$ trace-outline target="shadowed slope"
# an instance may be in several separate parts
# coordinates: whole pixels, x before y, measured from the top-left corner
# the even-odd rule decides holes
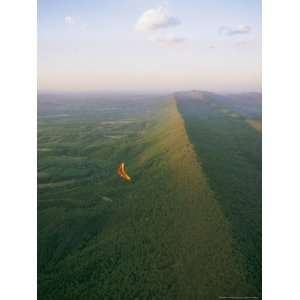
[[[255,289],[254,296],[259,296],[261,288],[261,133],[247,123],[247,116],[245,108],[245,116],[233,114],[223,107],[231,107],[225,100],[221,103],[218,98],[214,98],[214,94],[205,94],[196,99],[187,94],[176,95],[177,104],[185,122],[187,133],[194,146],[202,165],[210,186],[226,218],[230,224],[234,239],[237,243],[238,250],[243,257],[243,263],[247,271],[247,280]],[[243,104],[243,98],[239,101]]]

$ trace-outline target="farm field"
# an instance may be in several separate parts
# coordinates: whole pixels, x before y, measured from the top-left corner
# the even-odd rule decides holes
[[[38,105],[38,299],[98,299],[190,299],[209,300],[224,296],[261,296],[261,133],[250,124],[248,120],[260,121],[259,101],[251,101],[247,94],[243,105],[233,96],[223,96],[193,91],[164,96],[156,95],[40,95]],[[123,161],[133,181],[125,182],[117,175],[117,167]]]

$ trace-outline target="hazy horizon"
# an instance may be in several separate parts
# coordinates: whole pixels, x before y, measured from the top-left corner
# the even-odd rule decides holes
[[[89,0],[85,1],[54,1],[38,0],[38,93],[49,92],[59,93],[66,92],[104,93],[108,92],[169,93],[182,90],[204,90],[221,93],[261,92],[260,16],[261,12],[260,1],[242,0],[211,1],[204,3],[196,3],[190,0],[183,2],[178,0],[168,1],[146,1],[127,0],[122,2]]]
[[[145,95],[150,94],[162,95],[169,94],[174,94],[180,92],[188,92],[192,91],[203,92],[208,92],[216,94],[244,94],[251,93],[262,94],[262,90],[245,90],[237,91],[231,90],[225,91],[219,91],[203,89],[184,89],[180,90],[126,90],[72,90],[74,91],[68,90],[37,90],[37,95],[50,94],[64,95],[77,94],[87,95],[108,94],[122,94],[126,95],[137,94]]]

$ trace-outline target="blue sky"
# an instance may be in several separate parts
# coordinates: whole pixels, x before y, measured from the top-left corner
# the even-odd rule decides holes
[[[225,92],[260,91],[260,1],[252,0],[168,1],[130,0],[117,1],[111,0],[50,0],[38,0],[38,90],[59,91],[167,91],[197,89]]]

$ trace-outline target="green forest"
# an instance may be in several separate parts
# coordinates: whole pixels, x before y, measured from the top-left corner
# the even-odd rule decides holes
[[[164,96],[152,95],[114,95],[72,96],[40,95],[38,104],[38,300],[146,299],[211,300],[226,296],[250,296],[260,298],[261,292],[261,104],[260,95],[218,95],[206,92],[193,91]],[[126,169],[132,180],[128,182],[118,176],[117,167],[121,162],[125,162]]]

